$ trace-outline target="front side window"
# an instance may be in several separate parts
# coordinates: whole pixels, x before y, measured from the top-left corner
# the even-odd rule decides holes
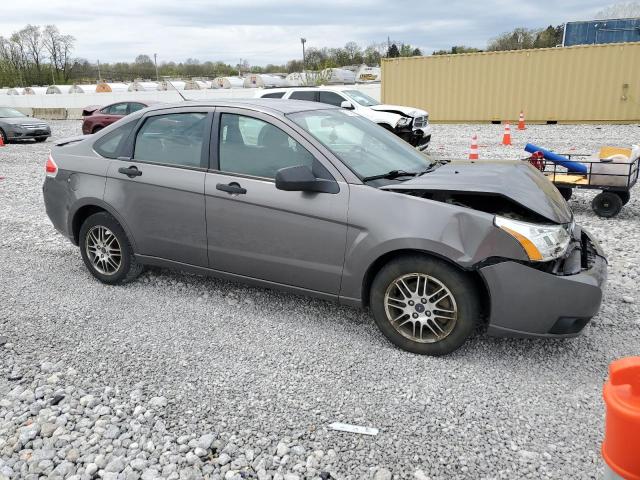
[[[291,114],[287,116],[308,132],[328,148],[347,166],[361,178],[384,174],[393,170],[400,170],[410,172],[421,172],[431,166],[432,162],[426,157],[397,136],[372,122],[348,110],[340,109],[327,109],[302,112]]]
[[[120,146],[129,136],[137,122],[135,121],[131,121],[122,125],[101,137],[94,143],[93,148],[97,153],[104,157],[113,159],[117,158]],[[121,120],[117,123],[120,124]]]
[[[322,103],[328,104],[340,107],[342,103],[345,99],[337,93],[326,91],[319,91],[319,101]]]
[[[316,94],[317,92],[313,90],[305,90],[301,91],[293,91],[289,98],[291,99],[311,101],[316,101]]]
[[[281,129],[271,124],[256,118],[233,114],[222,114],[220,123],[219,142],[219,169],[224,172],[240,174],[273,179],[279,169],[293,166],[306,165],[315,173],[318,178],[331,178],[329,174],[314,156]]]
[[[104,108],[102,111],[103,113],[111,115],[120,115],[124,116],[127,115],[128,104],[126,103],[118,103],[120,104],[115,104]]]
[[[148,162],[197,168],[202,166],[202,152],[207,114],[200,112],[180,113],[160,115],[149,117],[137,133],[133,159]]]
[[[346,90],[342,92],[344,93],[359,104],[365,106],[369,107],[373,106],[380,105],[380,102],[365,94],[357,90]]]

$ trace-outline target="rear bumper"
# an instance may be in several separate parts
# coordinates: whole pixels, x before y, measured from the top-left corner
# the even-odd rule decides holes
[[[517,262],[508,261],[484,267],[479,270],[490,293],[491,312],[489,320],[488,333],[495,336],[518,337],[572,337],[578,335],[600,308],[607,277],[607,261],[599,245],[586,232],[582,230],[582,267],[579,273],[566,275],[545,272]]]

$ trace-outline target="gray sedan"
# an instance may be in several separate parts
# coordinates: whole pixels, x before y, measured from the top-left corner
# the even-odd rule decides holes
[[[90,137],[72,138],[56,143],[46,164],[46,177],[43,188],[46,210],[54,226],[77,246],[88,271],[101,282],[114,285],[134,280],[145,265],[177,268],[369,308],[382,333],[398,347],[420,354],[441,355],[457,350],[476,329],[502,336],[568,337],[577,335],[599,308],[606,277],[606,259],[597,242],[573,220],[572,212],[554,185],[526,162],[478,162],[436,163],[384,129],[350,111],[310,102],[262,99],[243,102],[189,102],[151,107],[136,113]]]
[[[42,142],[51,136],[51,130],[49,126],[45,121],[27,116],[15,109],[6,107],[0,107],[0,135],[5,143],[12,141],[33,139],[37,142]]]

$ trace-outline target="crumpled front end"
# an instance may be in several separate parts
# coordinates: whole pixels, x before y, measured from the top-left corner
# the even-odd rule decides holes
[[[504,261],[484,266],[478,269],[490,295],[490,310],[487,333],[497,336],[518,337],[569,337],[578,335],[600,308],[607,277],[607,260],[599,244],[588,233],[578,226],[573,229],[572,241],[564,256],[553,261],[535,264],[512,261]]]

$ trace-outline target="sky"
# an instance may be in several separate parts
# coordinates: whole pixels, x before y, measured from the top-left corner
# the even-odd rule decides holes
[[[316,1],[294,0],[127,0],[23,0],[4,2],[0,19],[0,35],[7,36],[29,23],[37,25],[56,24],[62,33],[74,35],[76,41],[73,56],[85,58],[92,62],[133,61],[138,54],[158,55],[158,61],[183,61],[189,58],[214,61],[219,60],[234,64],[245,58],[251,65],[280,64],[302,56],[300,37],[307,38],[306,47],[339,47],[353,40],[364,46],[390,38],[419,47],[425,53],[461,44],[483,49],[492,37],[516,27],[536,28],[568,21],[589,19],[611,3],[591,0],[482,0],[470,1],[448,0],[322,0]]]

